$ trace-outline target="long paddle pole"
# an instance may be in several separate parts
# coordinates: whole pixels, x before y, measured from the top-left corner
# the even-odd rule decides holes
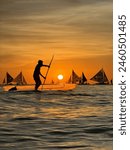
[[[49,66],[46,73],[44,81],[42,85],[42,90],[43,88],[44,83],[45,84],[48,73],[52,63],[54,56],[55,55],[53,55],[51,60],[49,64]]]

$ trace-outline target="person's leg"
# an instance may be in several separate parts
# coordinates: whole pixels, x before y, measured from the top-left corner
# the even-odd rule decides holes
[[[37,83],[35,85],[35,90],[39,89],[37,88],[39,87]]]
[[[38,89],[41,84],[41,80],[39,78],[36,82],[35,86],[35,90],[39,90]]]

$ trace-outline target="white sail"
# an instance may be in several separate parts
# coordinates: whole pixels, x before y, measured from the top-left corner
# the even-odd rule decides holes
[[[91,80],[98,82],[100,84],[108,84],[109,82],[109,81],[103,69],[103,67],[99,72],[90,79]]]

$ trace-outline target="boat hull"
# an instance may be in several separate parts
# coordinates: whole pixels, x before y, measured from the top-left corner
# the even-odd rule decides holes
[[[42,85],[39,87],[39,91],[50,90],[64,90],[62,91],[70,90],[74,89],[76,86],[76,84],[45,84],[47,85]],[[34,90],[34,86],[36,85],[6,85],[2,87],[2,91],[30,91]]]

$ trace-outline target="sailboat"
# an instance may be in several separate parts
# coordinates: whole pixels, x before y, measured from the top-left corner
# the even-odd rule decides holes
[[[93,76],[90,80],[92,80],[98,82],[97,84],[109,84],[109,81],[103,69],[102,67],[102,69],[97,72],[99,73],[95,73],[97,74]]]
[[[83,72],[82,73],[80,80],[80,83],[78,84],[85,85],[87,84],[87,79]]]
[[[28,91],[26,92],[30,91],[34,91],[34,84],[27,84],[27,83],[22,73],[23,72],[20,72],[15,79],[13,79],[12,83],[14,84],[3,86],[2,89],[4,91],[23,91],[25,92]],[[57,91],[55,90],[61,91],[59,90],[65,91],[74,89],[76,86],[76,84],[56,84],[52,83],[54,84],[45,84],[40,86],[42,87],[39,87],[39,91],[52,90]]]
[[[12,80],[13,82],[13,77],[7,72],[6,71],[6,75],[3,81],[3,84],[6,85],[11,84]]]
[[[20,72],[16,77],[14,80],[13,78],[13,82],[17,84],[18,85],[26,85],[27,83],[24,77],[22,72]]]
[[[77,84],[79,84],[80,80],[80,77],[76,74],[74,70],[72,70],[72,73],[68,81],[68,83]]]

